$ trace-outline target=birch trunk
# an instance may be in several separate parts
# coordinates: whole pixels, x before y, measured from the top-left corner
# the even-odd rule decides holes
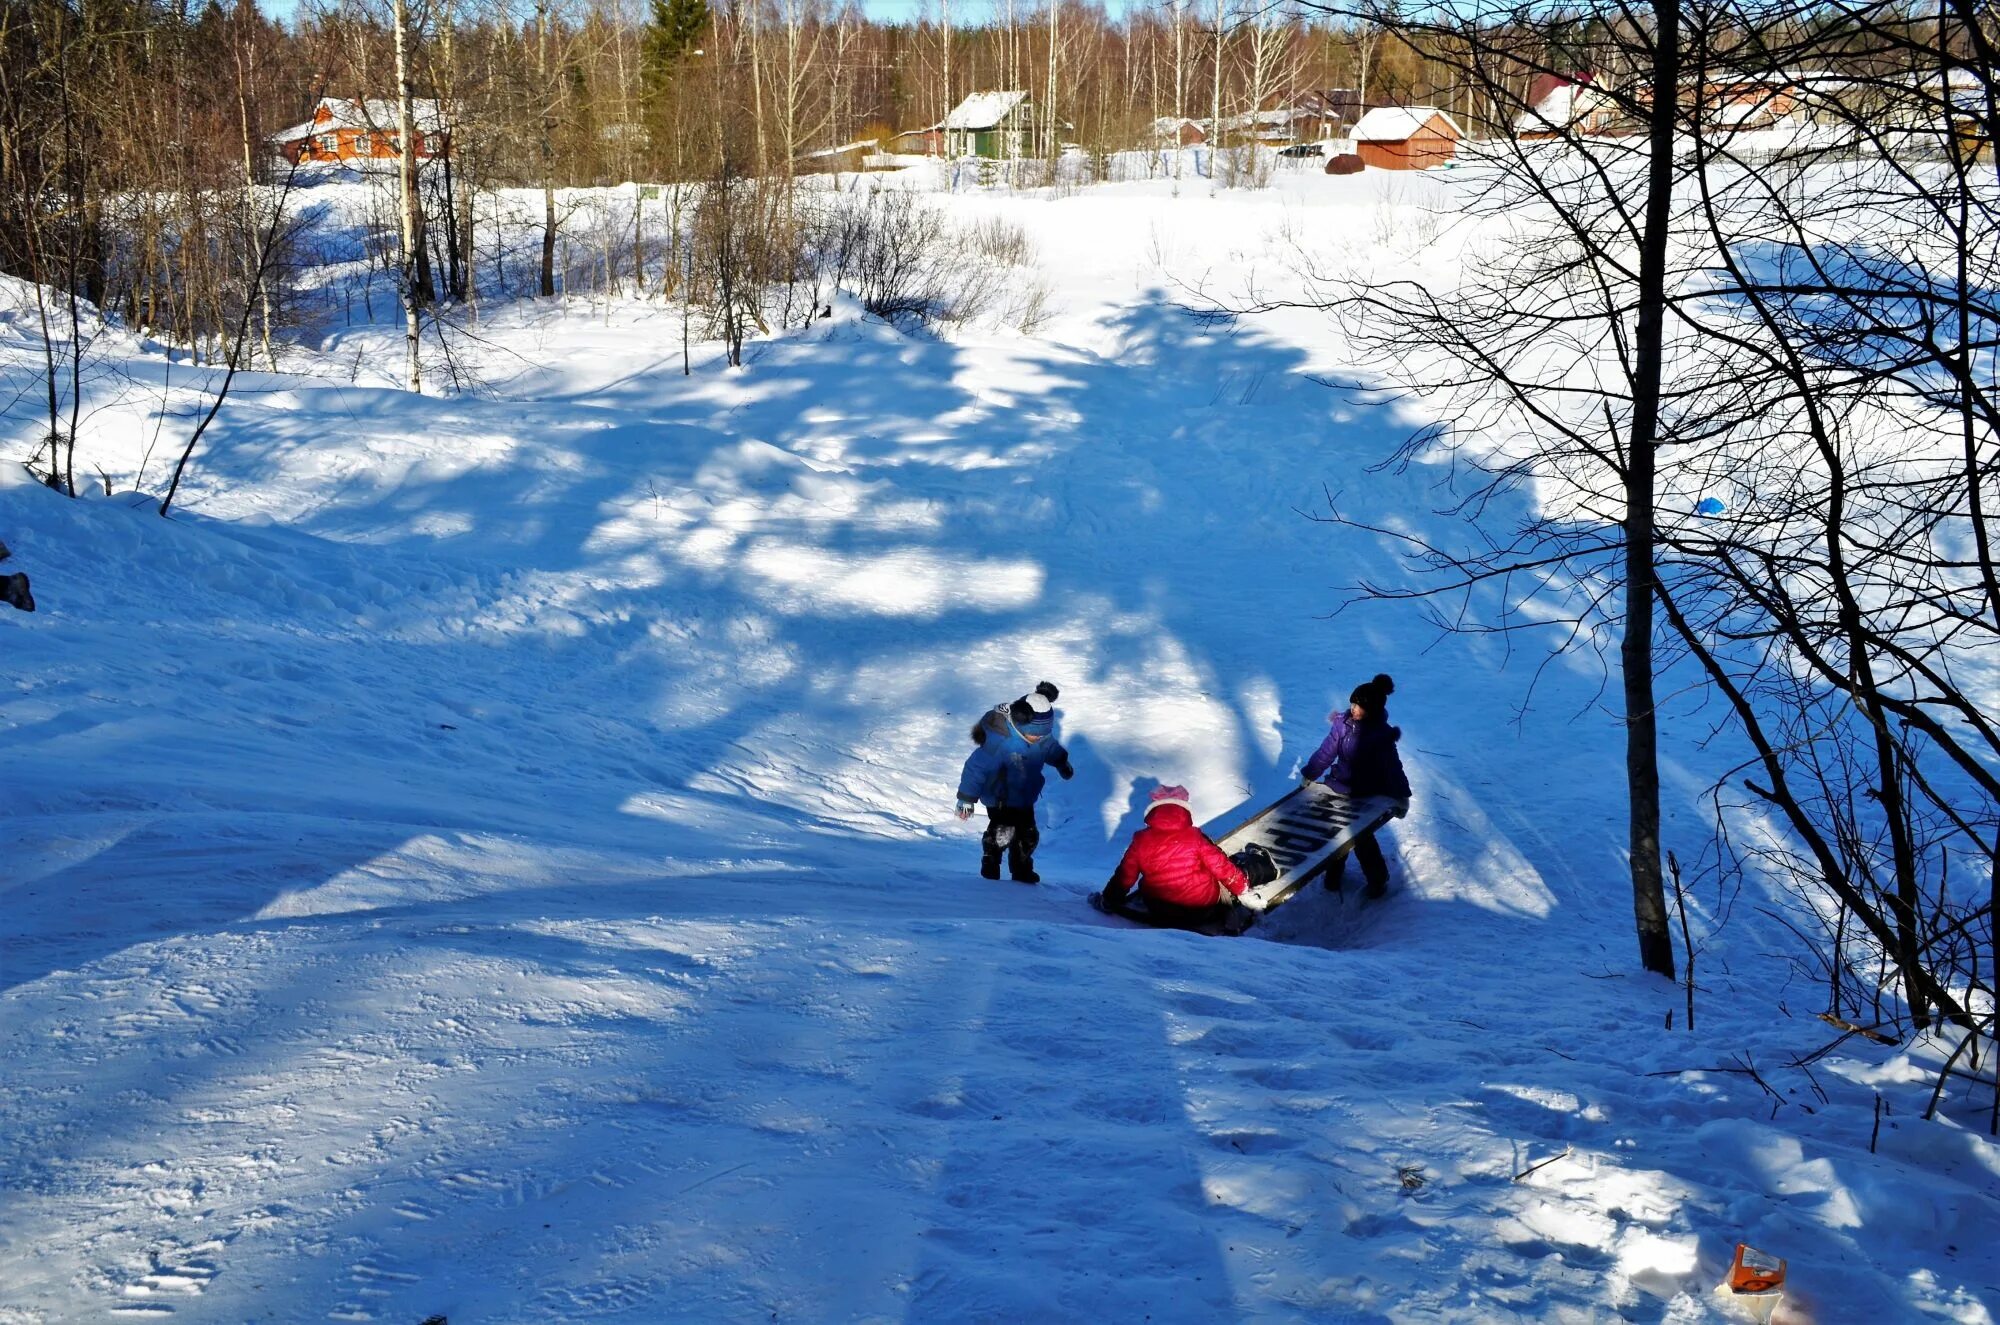
[[[539,290],[541,297],[551,297],[555,294],[554,265],[557,222],[553,185],[553,141],[554,93],[549,80],[549,56],[550,0],[543,0],[536,5],[538,93],[542,99],[538,140],[540,171],[543,185],[544,223],[542,239]]]
[[[1218,153],[1222,146],[1223,135],[1222,110],[1222,93],[1227,0],[1216,0],[1214,20],[1214,52],[1212,76],[1211,118],[1208,139],[1211,181],[1215,178]]]
[[[399,177],[401,200],[402,276],[406,329],[406,375],[408,391],[422,393],[420,338],[421,299],[418,284],[418,247],[422,241],[421,206],[418,190],[412,85],[409,72],[407,0],[394,0],[394,38],[398,89]]]
[[[256,241],[260,231],[257,221],[257,195],[252,134],[248,105],[247,81],[254,76],[254,47],[251,56],[251,68],[246,75],[243,49],[240,44],[234,52],[238,84],[237,95],[242,146],[245,190],[244,196],[245,232],[254,242],[246,258],[253,272],[263,270],[265,263],[261,247]],[[271,336],[272,313],[267,284],[259,289],[261,342],[268,365],[275,371],[278,366]]]
[[[1058,21],[1060,0],[1050,0],[1050,13],[1047,90],[1047,129],[1048,133],[1047,152],[1053,176],[1055,164],[1059,159],[1057,105]]]

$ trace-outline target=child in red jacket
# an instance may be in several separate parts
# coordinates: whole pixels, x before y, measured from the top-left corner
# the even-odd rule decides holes
[[[1135,834],[1117,869],[1098,899],[1100,910],[1118,911],[1135,885],[1144,901],[1148,920],[1174,928],[1207,928],[1226,920],[1238,902],[1252,910],[1261,910],[1261,903],[1247,891],[1244,873],[1194,823],[1189,808],[1189,794],[1183,786],[1160,786],[1151,793],[1145,828]]]

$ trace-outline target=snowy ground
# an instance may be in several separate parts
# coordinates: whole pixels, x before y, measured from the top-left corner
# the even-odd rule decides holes
[[[953,198],[1028,226],[1060,306],[1043,333],[916,338],[853,316],[757,347],[746,369],[679,371],[679,319],[654,307],[489,310],[478,394],[427,400],[345,379],[357,355],[394,364],[393,335],[345,332],[324,347],[328,375],[244,378],[172,522],[124,496],[68,502],[6,473],[0,527],[43,610],[7,617],[0,933],[0,1323],[161,1316],[207,1321],[905,1320],[1702,1321],[1732,1318],[1711,1292],[1739,1239],[1791,1259],[1786,1321],[1993,1320],[2000,1300],[2000,1150],[1982,1134],[1989,1093],[1959,1087],[1940,1122],[1921,1123],[1936,1047],[1844,1048],[1804,1073],[1784,1066],[1831,1038],[1751,902],[1696,899],[1704,953],[1698,1033],[1661,1028],[1680,991],[1634,973],[1617,743],[1594,665],[1559,664],[1518,712],[1538,660],[1474,637],[1437,640],[1408,609],[1328,615],[1346,582],[1401,574],[1389,548],[1305,517],[1324,501],[1425,521],[1434,473],[1368,474],[1412,418],[1307,376],[1368,377],[1315,315],[1215,327],[1180,311],[1188,290],[1270,291],[1295,240],[1348,261],[1379,246],[1448,267],[1428,203],[1450,204],[1450,183],[1361,177],[1217,198],[1167,185],[1102,187],[1062,199]],[[1368,908],[1315,891],[1237,942],[1134,930],[1088,910],[1155,780],[1186,782],[1218,829],[1280,792],[1351,686],[1391,670],[1418,807],[1390,832],[1398,892]],[[971,718],[1043,678],[1055,680],[1079,775],[1045,799],[1041,888],[978,880],[973,829],[949,815]],[[126,402],[95,413],[83,450],[123,487],[139,466],[165,361],[119,350]],[[1699,716],[1670,726],[1670,839],[1692,855],[1704,835],[1700,794],[1722,763]],[[32,397],[5,417],[10,456],[32,445]],[[32,366],[18,320],[0,338],[15,373]]]

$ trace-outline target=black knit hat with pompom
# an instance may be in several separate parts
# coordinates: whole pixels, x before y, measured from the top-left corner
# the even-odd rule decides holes
[[[1370,680],[1356,687],[1350,695],[1350,704],[1359,705],[1371,716],[1379,716],[1384,711],[1388,697],[1394,692],[1394,681],[1386,674],[1378,674]]]

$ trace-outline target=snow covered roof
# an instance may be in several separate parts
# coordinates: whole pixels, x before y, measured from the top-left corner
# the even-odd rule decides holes
[[[1456,137],[1464,137],[1463,130],[1443,111],[1433,107],[1377,107],[1366,112],[1350,131],[1350,136],[1357,142],[1401,142],[1409,139],[1434,118],[1442,121]]]
[[[1552,89],[1530,109],[1517,116],[1515,128],[1522,131],[1545,131],[1565,128],[1608,105],[1607,90],[1591,82],[1567,82]]]
[[[998,127],[1011,113],[1025,102],[1028,96],[1027,91],[994,91],[970,94],[949,113],[941,125],[948,130],[978,131]]]
[[[1771,107],[1768,101],[1757,103],[1741,100],[1734,100],[1723,103],[1713,111],[1713,118],[1719,127],[1738,127],[1751,125],[1754,121],[1769,120],[1771,113]]]
[[[343,129],[367,129],[394,132],[399,124],[398,103],[393,99],[366,99],[322,98],[316,105],[312,119],[269,136],[269,142],[292,142],[318,132]],[[437,101],[432,99],[414,99],[413,104],[413,124],[420,133],[440,133],[447,127]]]
[[[879,147],[878,139],[859,139],[840,145],[815,150],[804,153],[800,160],[820,160],[858,152],[873,151]]]
[[[1318,111],[1287,107],[1271,109],[1243,113],[1225,117],[1221,122],[1225,130],[1241,130],[1261,128],[1287,128],[1299,119],[1320,119]]]
[[[1796,87],[1844,87],[1852,81],[1844,75],[1831,71],[1797,70],[1793,71],[1754,71],[1734,74],[1718,72],[1710,77],[1710,84],[1717,86],[1766,86],[1780,89]]]
[[[1553,89],[1530,109],[1517,117],[1517,128],[1559,128],[1568,126],[1576,117],[1575,105],[1577,88],[1573,83]]]

